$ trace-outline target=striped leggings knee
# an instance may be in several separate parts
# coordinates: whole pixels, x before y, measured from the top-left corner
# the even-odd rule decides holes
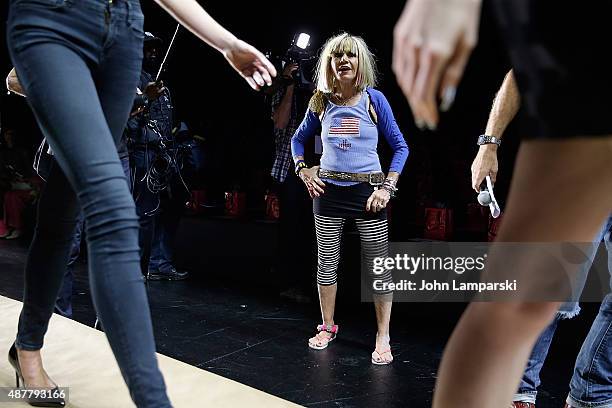
[[[318,252],[317,283],[323,286],[329,286],[337,283],[337,270],[340,258],[341,238],[345,221],[344,218],[331,217],[315,215],[315,226]],[[376,257],[388,257],[388,224],[386,219],[375,219],[371,220],[357,219],[355,221],[360,236],[362,256],[362,260],[370,273],[370,278],[374,277],[372,273],[373,261]],[[375,277],[385,281],[392,282],[391,273],[387,271],[382,274]],[[387,290],[379,293],[387,293]]]

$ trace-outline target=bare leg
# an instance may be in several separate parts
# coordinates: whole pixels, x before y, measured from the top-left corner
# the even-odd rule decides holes
[[[337,289],[337,283],[332,285],[318,285],[320,304],[323,324],[327,326],[334,326],[334,320],[335,304]],[[309,343],[314,345],[320,347],[329,341],[333,334],[325,331],[321,331],[315,336],[309,339]]]
[[[318,285],[319,289],[319,300],[321,304],[321,315],[323,318],[323,324],[334,324],[334,312],[336,309],[336,293],[338,290],[338,284],[337,283],[328,286]]]
[[[334,319],[335,305],[337,290],[337,283],[329,286],[318,285],[318,287],[323,324],[330,325],[334,325]]]
[[[374,295],[374,301],[377,323],[377,333],[375,350],[380,354],[384,353],[388,350],[390,350],[390,334],[389,329],[392,305],[392,294],[386,295]],[[383,360],[388,361],[392,359],[389,353],[380,356]]]
[[[518,157],[505,217],[497,241],[514,242],[591,242],[612,208],[612,172],[609,167],[612,160],[612,137],[602,138],[586,138],[557,141],[529,141],[522,144]],[[530,351],[539,334],[550,321],[558,307],[558,303],[473,303],[466,309],[447,346],[440,368],[433,404],[434,408],[453,407],[488,407],[495,408],[508,406],[516,389]]]

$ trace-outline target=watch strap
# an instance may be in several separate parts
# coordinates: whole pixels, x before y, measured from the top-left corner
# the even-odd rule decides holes
[[[477,145],[491,144],[495,144],[499,146],[501,145],[501,139],[495,136],[487,135],[482,134],[478,138]]]

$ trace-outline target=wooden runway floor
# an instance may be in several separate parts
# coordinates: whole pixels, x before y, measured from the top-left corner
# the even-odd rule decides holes
[[[54,314],[51,320],[43,351],[43,356],[45,367],[51,378],[62,387],[69,387],[69,408],[113,408],[134,407],[124,383],[107,341],[103,333],[74,321]],[[159,363],[165,378],[171,400],[176,408],[215,407],[267,407],[297,407],[297,405],[266,393],[162,355],[158,354]],[[14,339],[21,303],[0,295],[0,387],[15,387],[15,373],[5,357]],[[0,403],[8,408],[27,407],[26,403]]]

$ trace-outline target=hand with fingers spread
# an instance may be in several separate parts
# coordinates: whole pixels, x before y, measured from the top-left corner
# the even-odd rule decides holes
[[[272,84],[272,77],[276,75],[276,70],[269,60],[258,50],[244,41],[237,39],[233,41],[228,49],[223,50],[223,54],[230,64],[249,84],[253,89],[258,90],[263,86]]]
[[[470,54],[477,41],[478,27],[481,0],[409,0],[394,30],[393,69],[399,85],[409,101],[417,126],[435,129],[439,119],[437,98],[441,98],[440,111],[448,110],[454,101],[456,89]]]
[[[375,213],[380,211],[386,207],[391,197],[389,192],[383,188],[379,188],[372,193],[368,199],[366,205],[366,211],[370,211]]]
[[[315,166],[313,167],[300,169],[299,176],[304,183],[306,187],[311,198],[319,197],[324,193],[325,183],[318,177],[319,166]]]

